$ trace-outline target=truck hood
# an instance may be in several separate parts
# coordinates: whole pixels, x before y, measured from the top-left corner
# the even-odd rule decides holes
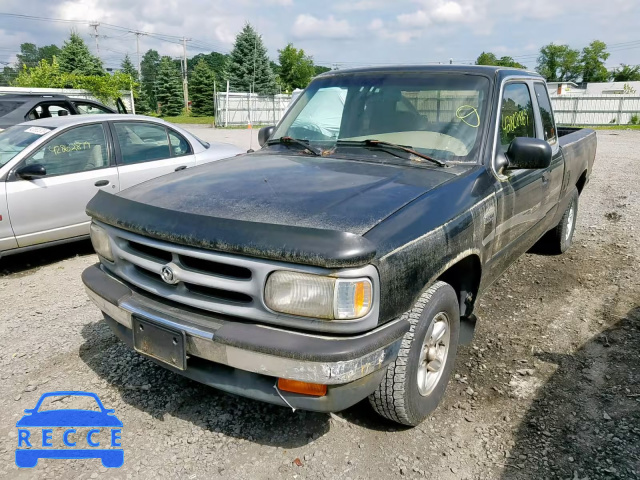
[[[98,221],[139,234],[178,244],[281,261],[288,261],[331,268],[360,266],[369,262],[375,257],[376,247],[362,235],[406,204],[451,178],[454,174],[439,168],[416,168],[324,157],[312,157],[258,152],[212,163],[154,179],[126,190],[115,196],[100,191],[88,204],[87,213]]]
[[[419,196],[450,178],[451,174],[440,170],[402,167],[391,165],[374,164],[342,159],[268,154],[259,152],[188,170],[175,175],[163,176],[127,190],[119,194],[124,198],[177,212],[213,217],[288,226],[326,229],[362,235],[382,220]]]

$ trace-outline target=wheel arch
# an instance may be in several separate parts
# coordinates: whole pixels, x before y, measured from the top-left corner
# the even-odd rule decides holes
[[[476,300],[480,285],[482,270],[482,266],[480,258],[477,252],[466,252],[453,261],[448,263],[443,270],[434,281],[444,281],[453,287],[458,297],[461,317],[467,317],[472,314],[474,305]]]
[[[576,183],[576,187],[578,191],[579,196],[580,195],[587,181],[587,174],[588,174],[587,170],[584,170],[578,179]]]

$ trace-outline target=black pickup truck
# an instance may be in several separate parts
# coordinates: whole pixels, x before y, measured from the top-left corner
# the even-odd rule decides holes
[[[221,390],[280,405],[318,411],[340,411],[368,397],[374,409],[385,417],[410,426],[420,423],[440,402],[452,371],[459,343],[473,332],[477,299],[519,256],[537,244],[549,252],[562,253],[571,245],[581,193],[588,182],[596,152],[596,134],[590,130],[556,128],[545,82],[536,74],[506,68],[454,66],[409,67],[338,70],[314,78],[277,126],[260,130],[261,150],[155,179],[112,196],[98,192],[86,209],[92,220],[92,241],[101,262],[82,273],[86,289],[117,336],[135,350],[170,370]]]

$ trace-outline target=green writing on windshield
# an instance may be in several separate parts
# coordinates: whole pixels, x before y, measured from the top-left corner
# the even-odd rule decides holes
[[[518,127],[523,126],[529,126],[529,117],[528,112],[524,111],[518,111],[511,115],[504,115],[502,119],[502,129],[504,133],[510,133],[515,131]]]
[[[63,153],[68,153],[74,151],[79,151],[86,150],[91,148],[91,144],[88,142],[73,142],[75,143],[56,145],[52,145],[48,147],[48,150],[56,155]]]

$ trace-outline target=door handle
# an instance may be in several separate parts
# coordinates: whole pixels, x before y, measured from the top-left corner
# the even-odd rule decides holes
[[[110,182],[107,180],[98,180],[100,181],[96,181],[94,185],[97,187],[102,187],[108,185]]]
[[[548,183],[550,178],[550,174],[547,172],[546,172],[542,174],[542,180],[543,184],[547,184]]]
[[[176,173],[178,171],[184,170],[188,167],[186,166],[179,166],[175,168]]]

